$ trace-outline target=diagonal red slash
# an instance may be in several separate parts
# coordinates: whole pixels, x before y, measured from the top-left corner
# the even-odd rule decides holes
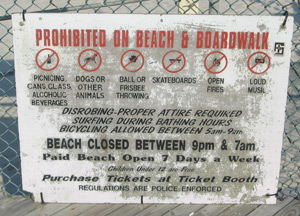
[[[45,62],[44,60],[44,62],[41,66],[40,64],[40,67],[43,67],[46,63],[47,62],[55,55],[55,53],[51,53],[53,54],[47,58]]]
[[[182,54],[180,55],[167,67],[165,68],[167,69],[171,66],[182,56],[184,56]]]
[[[85,66],[97,56],[96,52],[82,67],[84,68]]]
[[[266,55],[261,59],[254,65],[250,68],[251,70],[261,62],[267,57]]]
[[[130,64],[133,62],[135,62],[138,57],[142,55],[140,53],[139,55],[134,58],[135,59],[130,60],[130,62],[129,62],[124,66],[125,68]]]
[[[216,63],[212,65],[209,69],[210,70],[222,60],[225,56],[223,55],[220,59],[215,62]]]

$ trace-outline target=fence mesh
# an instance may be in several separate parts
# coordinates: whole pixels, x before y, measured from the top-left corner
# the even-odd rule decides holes
[[[19,12],[34,13],[32,12],[53,13],[116,13],[161,14],[209,14],[232,15],[282,15],[287,10],[289,15],[294,17],[294,32],[293,34],[291,64],[286,112],[286,116],[282,154],[280,178],[278,188],[278,198],[292,197],[300,199],[300,91],[300,0],[266,0],[262,1],[258,0],[5,0],[0,3],[0,177],[0,192],[4,192],[9,195],[26,194],[22,189],[21,179],[19,146],[18,135],[18,122],[14,71],[11,17],[13,13]]]

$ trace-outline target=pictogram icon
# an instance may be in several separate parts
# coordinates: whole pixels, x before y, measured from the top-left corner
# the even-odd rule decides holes
[[[248,59],[247,65],[248,65],[249,70],[253,73],[258,74],[262,74],[266,72],[269,69],[271,61],[270,62],[270,58],[266,53],[262,52],[259,51],[252,54]]]
[[[140,52],[137,50],[128,50],[122,55],[121,60],[121,64],[124,69],[129,72],[136,72],[140,70],[144,65],[144,57],[141,52]]]
[[[95,71],[100,68],[102,61],[101,55],[95,50],[91,49],[86,49],[81,52],[78,58],[78,62],[80,67],[84,70],[88,72],[92,72]]]
[[[162,62],[164,69],[171,73],[176,73],[180,71],[185,67],[186,61],[184,54],[182,52],[174,50],[167,52],[163,57]]]
[[[207,71],[213,74],[217,74],[222,72],[226,69],[228,62],[227,58],[225,54],[219,51],[214,51],[210,53],[206,56],[206,57],[204,61],[204,65]]]
[[[58,66],[59,62],[59,57],[57,53],[53,50],[49,48],[47,48],[40,50],[36,55],[36,63],[39,68],[45,71],[51,71],[55,69]]]

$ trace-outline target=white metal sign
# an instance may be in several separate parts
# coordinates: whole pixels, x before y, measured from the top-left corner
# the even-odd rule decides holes
[[[32,193],[37,201],[55,202],[148,203],[276,203],[276,197],[267,195],[276,193],[278,181],[290,56],[293,21],[290,16],[284,26],[284,17],[258,16],[139,15],[27,14],[24,21],[20,13],[13,16],[14,45],[23,188]]]

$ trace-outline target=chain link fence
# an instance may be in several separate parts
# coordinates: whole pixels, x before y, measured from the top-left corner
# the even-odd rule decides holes
[[[111,13],[160,14],[209,14],[232,15],[273,15],[278,16],[283,15],[286,10],[289,15],[294,17],[294,31],[293,35],[290,77],[286,115],[280,177],[278,188],[278,198],[284,198],[288,196],[300,199],[300,90],[300,1],[292,0],[196,0],[5,0],[0,3],[0,177],[0,192],[4,192],[8,195],[27,194],[22,190],[21,177],[18,132],[18,123],[14,70],[14,64],[11,19],[11,15],[18,12],[31,13],[35,12],[46,13]]]

